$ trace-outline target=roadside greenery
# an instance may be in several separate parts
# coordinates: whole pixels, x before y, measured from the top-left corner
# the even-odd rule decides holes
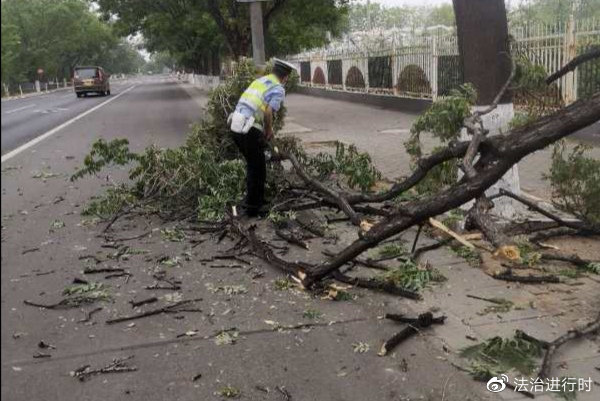
[[[235,60],[251,54],[251,45],[249,5],[242,2],[217,0],[197,1],[166,0],[150,1],[98,0],[99,10],[106,21],[115,20],[115,28],[123,35],[143,34],[147,51],[168,53],[179,67],[186,70],[192,70],[198,73],[216,75],[220,73],[220,59],[228,56]],[[328,35],[339,36],[347,24],[348,0],[288,0],[262,3],[267,58],[274,55],[292,54],[308,48],[317,47],[327,43]]]
[[[593,226],[600,226],[600,170],[600,160],[586,154],[591,148],[581,145],[577,145],[568,153],[565,141],[555,144],[553,151],[551,168],[546,178],[550,181],[553,192],[553,198],[555,205],[561,209],[570,213]]]
[[[37,73],[38,68],[45,70],[41,80],[70,79],[73,67],[77,65],[101,65],[110,73],[129,73],[134,72],[145,63],[144,59],[130,43],[116,35],[111,24],[100,21],[98,17],[90,8],[89,2],[84,0],[3,0],[1,5],[2,47],[1,53],[2,65],[2,83],[15,83],[34,80],[40,78]]]

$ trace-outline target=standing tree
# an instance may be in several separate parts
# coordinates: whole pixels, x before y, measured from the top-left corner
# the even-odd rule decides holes
[[[460,60],[465,82],[471,83],[477,91],[477,96],[474,112],[485,110],[494,104],[494,110],[482,116],[484,127],[491,134],[497,134],[506,129],[514,116],[514,110],[511,91],[506,89],[500,99],[495,99],[511,75],[512,65],[507,17],[504,0],[453,0],[456,19]],[[498,192],[501,187],[516,193],[520,192],[518,170],[516,164],[507,173],[487,194],[492,195]],[[509,217],[514,213],[511,200],[507,199],[497,200],[496,210],[499,214]],[[469,139],[469,133],[466,129],[463,133],[463,139]]]

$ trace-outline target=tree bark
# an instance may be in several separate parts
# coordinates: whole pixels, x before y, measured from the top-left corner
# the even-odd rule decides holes
[[[456,18],[460,59],[465,82],[473,83],[478,92],[477,105],[490,105],[510,75],[511,69],[511,63],[509,55],[508,26],[504,0],[453,0],[454,9]],[[512,103],[512,93],[506,90],[499,103]]]
[[[479,196],[502,177],[505,172],[530,153],[543,148],[600,119],[600,92],[585,100],[580,100],[552,115],[541,119],[533,125],[514,130],[507,135],[499,135],[484,139],[482,144],[487,144],[491,150],[483,152],[475,167],[477,174],[471,178],[465,177],[455,185],[431,197],[403,204],[402,214],[398,212],[389,218],[375,225],[360,238],[340,252],[338,256],[309,271],[304,285],[309,285],[323,278],[346,263],[383,240],[427,219],[455,208]]]

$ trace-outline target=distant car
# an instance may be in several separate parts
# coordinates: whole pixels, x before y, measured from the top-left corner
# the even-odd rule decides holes
[[[74,69],[74,89],[77,97],[85,96],[89,93],[96,93],[103,96],[110,95],[110,89],[109,74],[104,71],[102,67],[96,66],[81,66]]]

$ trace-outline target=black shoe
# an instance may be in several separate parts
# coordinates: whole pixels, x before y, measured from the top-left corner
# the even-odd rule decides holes
[[[245,208],[244,213],[245,216],[252,218],[263,218],[269,215],[269,210],[264,208]]]

